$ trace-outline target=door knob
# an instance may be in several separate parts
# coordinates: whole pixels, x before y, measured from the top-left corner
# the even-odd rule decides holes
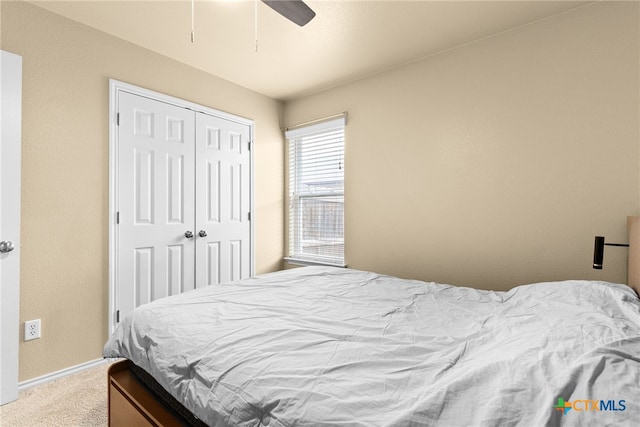
[[[0,253],[6,253],[10,252],[14,250],[14,244],[10,241],[4,241],[0,242]]]
[[[204,230],[200,230],[199,233],[198,233],[200,237],[205,237],[207,236],[207,232]]]
[[[191,239],[189,238],[193,238],[193,232],[189,231],[186,231],[184,234],[186,238]]]

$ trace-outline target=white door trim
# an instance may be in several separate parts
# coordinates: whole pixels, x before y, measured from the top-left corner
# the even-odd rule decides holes
[[[117,261],[117,253],[118,243],[117,238],[116,215],[119,210],[118,201],[118,162],[118,128],[117,124],[118,102],[118,95],[121,91],[163,102],[184,108],[218,117],[234,122],[250,126],[250,139],[253,143],[255,133],[253,120],[238,116],[150,90],[116,80],[109,79],[109,91],[110,95],[109,102],[109,310],[108,314],[109,336],[113,333],[117,324],[116,319],[117,285],[116,280],[118,268]],[[250,205],[251,219],[250,223],[251,229],[250,244],[251,248],[250,257],[250,275],[255,275],[254,225],[255,221],[254,208],[254,175],[253,171],[254,157],[254,150],[252,149],[250,155],[251,168],[250,179]]]
[[[18,374],[19,364],[18,360],[19,342],[20,245],[21,163],[22,81],[22,57],[5,51],[0,51],[0,94],[1,106],[0,127],[1,133],[0,142],[0,172],[2,176],[0,190],[0,203],[2,207],[0,214],[0,241],[13,242],[14,248],[11,252],[0,253],[0,405],[16,400],[18,396]]]

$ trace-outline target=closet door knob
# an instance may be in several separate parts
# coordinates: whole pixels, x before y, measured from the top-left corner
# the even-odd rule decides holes
[[[186,238],[191,239],[189,238],[193,238],[193,232],[189,231],[186,231],[184,234]]]
[[[199,233],[198,233],[200,237],[205,237],[207,236],[207,232],[204,230],[200,230]]]

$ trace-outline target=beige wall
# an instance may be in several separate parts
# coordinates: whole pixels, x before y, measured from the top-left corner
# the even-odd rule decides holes
[[[255,120],[255,191],[256,269],[258,273],[280,269],[283,252],[283,147],[279,127],[281,104],[271,99],[25,3],[2,1],[2,49],[21,55],[23,64],[22,268],[20,323],[33,318],[42,318],[42,339],[20,343],[20,382],[32,378],[101,357],[101,351],[108,334],[108,172],[108,79],[113,78]]]
[[[626,248],[606,248],[604,271],[591,269],[594,236],[601,233],[611,242],[626,242],[626,215],[639,215],[639,18],[637,2],[603,2],[505,33],[379,75],[285,104],[285,124],[290,125],[348,110],[346,136],[346,261],[352,267],[408,277],[483,288],[506,289],[521,283],[574,278],[626,281]]]

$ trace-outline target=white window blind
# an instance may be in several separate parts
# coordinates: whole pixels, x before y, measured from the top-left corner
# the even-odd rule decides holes
[[[292,262],[327,264],[344,266],[344,137],[345,117],[286,131],[285,135],[289,144],[289,255],[287,259]]]

